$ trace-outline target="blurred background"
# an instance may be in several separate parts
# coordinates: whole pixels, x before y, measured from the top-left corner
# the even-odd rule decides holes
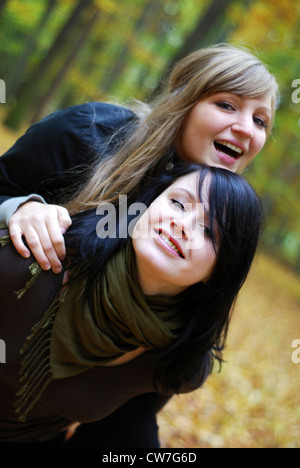
[[[159,416],[160,434],[163,447],[189,448],[194,447],[259,447],[300,448],[300,354],[292,346],[293,340],[300,340],[300,62],[300,0],[292,0],[176,0],[0,0],[0,123],[0,154],[10,147],[29,125],[55,110],[88,101],[103,101],[124,104],[131,98],[146,100],[157,94],[169,71],[178,60],[196,49],[220,42],[226,42],[247,47],[268,65],[280,84],[281,99],[273,132],[265,148],[245,175],[262,197],[267,223],[262,250],[258,256],[248,280],[240,295],[234,314],[222,371],[211,376],[203,388],[191,394],[174,397]]]

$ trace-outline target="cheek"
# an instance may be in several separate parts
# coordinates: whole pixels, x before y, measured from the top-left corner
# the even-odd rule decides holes
[[[142,239],[147,239],[147,238],[151,233],[151,221],[149,218],[150,214],[148,209],[140,218],[135,225],[131,233],[130,234],[132,238],[134,247]]]
[[[203,248],[198,251],[194,258],[194,265],[191,271],[192,275],[194,271],[195,277],[195,283],[200,281],[204,281],[208,280],[214,269],[216,262],[217,258],[212,246],[204,244]]]
[[[203,138],[207,135],[209,135],[215,131],[216,116],[212,109],[209,106],[195,109],[194,113],[191,113],[188,121],[188,125],[189,133],[192,134],[197,135]]]
[[[203,119],[203,111],[196,106],[190,113],[182,126],[181,130],[181,134],[183,141],[184,139],[186,144],[190,138],[201,137],[206,133],[207,121]]]
[[[266,134],[262,132],[260,133],[262,134],[258,134],[254,142],[254,149],[256,153],[259,153],[262,149],[264,146],[266,142]]]
[[[153,229],[159,227],[161,223],[163,218],[167,216],[167,207],[164,201],[158,197],[150,206],[141,217],[137,223],[136,223],[132,232],[132,238],[137,239],[141,238],[145,240],[154,237]]]

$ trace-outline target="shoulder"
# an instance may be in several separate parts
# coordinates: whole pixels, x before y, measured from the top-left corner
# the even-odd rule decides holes
[[[71,141],[79,147],[83,145],[84,151],[89,148],[89,151],[101,151],[102,145],[105,144],[107,138],[111,137],[117,131],[127,130],[131,123],[135,121],[137,117],[130,109],[114,104],[98,102],[87,102],[87,103],[76,105],[57,111],[43,119],[38,125],[43,128],[43,131],[53,135],[60,134],[60,139],[67,142]]]
[[[44,118],[42,122],[61,126],[66,130],[82,130],[86,129],[89,130],[94,126],[100,128],[108,133],[128,123],[136,118],[135,114],[128,108],[108,103],[96,102],[88,102],[86,103],[72,106],[65,109],[58,110],[55,112]]]

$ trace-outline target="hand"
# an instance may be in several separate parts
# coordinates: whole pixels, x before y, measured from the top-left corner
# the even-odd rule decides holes
[[[28,201],[19,207],[17,211],[11,216],[8,227],[12,241],[16,249],[23,257],[28,258],[31,252],[43,270],[47,270],[52,269],[54,273],[59,273],[62,268],[61,261],[65,258],[66,254],[65,244],[63,235],[70,226],[72,222],[68,212],[66,208],[56,205],[47,205],[34,201]],[[29,249],[26,246],[23,241],[22,236],[26,239]]]

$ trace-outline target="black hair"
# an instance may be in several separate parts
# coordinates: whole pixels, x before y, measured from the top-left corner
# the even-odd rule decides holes
[[[262,225],[262,212],[260,200],[250,185],[240,176],[224,169],[200,165],[190,165],[181,163],[176,165],[171,172],[166,171],[150,179],[144,181],[138,200],[128,200],[128,204],[138,201],[148,206],[179,177],[199,171],[199,197],[202,202],[202,189],[204,180],[209,177],[209,198],[208,203],[212,240],[217,260],[210,278],[205,284],[201,282],[188,288],[181,296],[186,324],[177,340],[167,347],[157,350],[153,354],[156,364],[155,381],[162,385],[164,391],[178,392],[183,383],[192,380],[198,386],[204,374],[200,372],[209,355],[210,371],[216,359],[221,364],[223,360],[222,354],[225,344],[232,309],[239,291],[245,281],[258,246]],[[92,307],[94,306],[91,301],[93,287],[104,269],[107,262],[126,242],[127,238],[118,236],[122,222],[129,226],[134,216],[128,216],[117,224],[117,235],[113,238],[100,239],[95,232],[99,218],[93,210],[76,216],[66,236],[67,252],[75,252],[73,265],[80,264],[81,274],[87,277],[86,297]],[[117,214],[121,207],[116,206]]]

